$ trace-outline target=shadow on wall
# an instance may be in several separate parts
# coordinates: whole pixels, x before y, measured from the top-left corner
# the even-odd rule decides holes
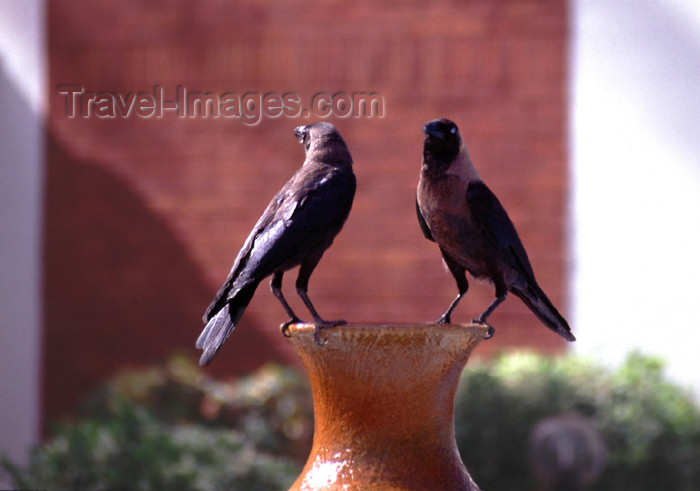
[[[44,258],[44,312],[45,318],[43,388],[44,423],[49,422],[73,408],[80,396],[125,365],[148,365],[161,362],[176,351],[194,358],[200,355],[193,345],[203,325],[201,317],[216,290],[205,283],[202,275],[175,234],[164,221],[155,215],[125,181],[93,164],[73,159],[50,134],[47,146],[48,163],[46,175]],[[249,315],[236,330],[236,342],[220,353],[211,369],[218,375],[233,375],[250,371],[269,361],[287,361],[287,356],[268,344]]]

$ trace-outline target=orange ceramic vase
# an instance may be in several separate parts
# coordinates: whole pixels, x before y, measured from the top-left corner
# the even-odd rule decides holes
[[[454,434],[454,399],[460,375],[473,349],[486,336],[486,328],[479,326],[439,325],[347,325],[322,330],[321,337],[326,344],[318,347],[312,340],[313,326],[299,324],[290,327],[290,341],[303,363],[312,386],[315,424],[312,450],[306,464],[291,490],[341,489],[366,490],[479,490],[459,457]]]

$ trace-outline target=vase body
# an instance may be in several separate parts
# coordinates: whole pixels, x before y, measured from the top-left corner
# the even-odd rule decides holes
[[[454,399],[460,375],[473,349],[487,334],[486,328],[479,326],[444,325],[345,325],[323,330],[321,334],[324,346],[317,346],[312,340],[313,325],[298,324],[290,327],[290,341],[304,365],[312,387],[315,423],[313,445],[309,459],[291,490],[332,489],[403,490],[415,489],[456,490],[479,490],[459,457],[454,434]]]

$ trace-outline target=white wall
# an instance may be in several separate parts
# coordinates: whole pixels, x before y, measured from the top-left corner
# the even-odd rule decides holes
[[[44,106],[45,48],[43,0],[26,0],[20,1],[0,0],[0,453],[9,456],[14,462],[24,462],[28,447],[38,440],[41,304],[41,226],[43,147],[41,116]],[[0,488],[5,487],[0,477]]]
[[[700,337],[700,123],[700,3],[695,0],[573,0],[572,7],[573,42],[571,46],[572,80],[571,149],[574,226],[573,255],[573,323],[578,340],[573,349],[616,366],[632,350],[661,355],[668,361],[668,372],[675,380],[695,386],[696,395],[700,395],[700,359],[697,354]]]

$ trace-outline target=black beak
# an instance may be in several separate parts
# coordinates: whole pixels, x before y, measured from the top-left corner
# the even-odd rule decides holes
[[[304,139],[305,130],[306,126],[297,126],[293,131],[294,134],[300,143],[303,143]]]
[[[448,138],[449,134],[444,131],[440,128],[440,123],[435,121],[431,121],[424,126],[423,130],[425,134],[426,138],[434,137],[442,141],[444,141]]]

